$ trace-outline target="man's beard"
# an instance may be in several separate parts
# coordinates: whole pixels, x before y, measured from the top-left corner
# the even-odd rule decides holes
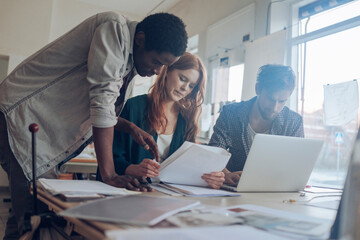
[[[257,107],[259,112],[261,116],[264,120],[271,120],[275,119],[276,115],[273,117],[268,117],[262,109],[261,109],[259,101],[257,101]]]

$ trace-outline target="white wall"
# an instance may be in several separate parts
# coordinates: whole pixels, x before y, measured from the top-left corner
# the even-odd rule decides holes
[[[183,0],[168,11],[182,18],[184,22],[187,26],[187,30],[190,37],[196,34],[199,34],[199,50],[198,55],[204,59],[206,55],[205,53],[206,49],[206,39],[207,31],[208,27],[214,24],[232,14],[251,4],[251,3],[255,3],[255,12],[262,8],[260,7],[269,0],[240,0],[228,0],[224,1],[214,0]],[[263,21],[258,21],[258,25],[255,29],[255,38],[258,35],[257,28],[261,29],[261,22]],[[224,36],[224,38],[230,37],[232,36]],[[255,17],[256,19],[257,12]]]
[[[78,1],[70,0],[0,0],[0,55],[10,56],[11,55],[21,56],[23,58],[29,56],[48,43],[74,27],[82,21],[96,13],[107,11],[113,11],[113,9],[100,7]],[[126,14],[129,18],[135,20],[141,20],[141,16]]]
[[[0,56],[0,83],[1,83],[3,79],[7,76],[8,64],[9,60],[8,57],[6,57]]]
[[[48,43],[50,28],[51,12],[53,1],[51,0],[1,0],[0,3],[0,55],[8,55],[12,54],[28,56],[29,55]]]
[[[114,11],[113,9],[100,7],[95,5],[87,4],[82,1],[66,0],[53,0],[54,2],[52,12],[50,34],[50,42],[68,31],[80,23],[87,18],[91,16],[100,12],[110,11]],[[126,12],[126,16],[130,19],[139,21],[143,18],[141,16],[133,15]]]

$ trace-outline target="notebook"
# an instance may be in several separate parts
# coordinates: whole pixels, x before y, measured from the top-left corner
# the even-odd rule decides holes
[[[238,185],[235,187],[224,185],[222,189],[239,192],[296,192],[304,189],[323,145],[323,141],[311,139],[274,135],[262,134],[256,134],[249,153]]]
[[[59,213],[60,215],[70,217],[110,222],[115,223],[122,223],[146,226],[151,226],[156,224],[168,217],[179,212],[193,207],[199,204],[200,202],[196,200],[190,200],[160,197],[154,197],[139,195],[131,195],[129,196],[113,197],[93,201],[73,207]]]

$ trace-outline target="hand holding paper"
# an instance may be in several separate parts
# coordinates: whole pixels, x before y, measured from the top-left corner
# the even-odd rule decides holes
[[[197,144],[189,142],[184,142],[184,144],[160,165],[160,170],[159,179],[164,182],[188,185],[201,186],[208,186],[208,183],[201,177],[205,174],[222,171],[225,167],[231,155],[225,149],[204,145]],[[216,182],[220,181],[212,179],[216,175],[212,174],[211,178],[207,174],[206,178],[212,185],[217,186],[217,183],[211,182],[209,178]]]
[[[218,172],[213,172],[209,174],[203,174],[202,179],[206,181],[211,188],[216,189],[220,189],[225,180],[225,176],[224,172],[220,171]]]
[[[150,159],[143,159],[143,161],[139,164],[132,164],[126,168],[125,173],[127,175],[135,176],[140,177],[148,177],[153,178],[159,175],[159,170],[160,166],[157,162]]]

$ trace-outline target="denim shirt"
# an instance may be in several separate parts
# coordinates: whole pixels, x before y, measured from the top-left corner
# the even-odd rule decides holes
[[[128,75],[128,82],[137,74],[133,67],[133,59],[132,52],[134,35],[137,22],[130,22],[124,17],[113,12],[105,12],[90,17],[70,31],[44,47],[21,63],[0,85],[0,111],[4,113],[6,120],[10,147],[28,179],[32,179],[31,142],[31,135],[27,127],[32,123],[37,123],[40,127],[36,135],[37,143],[37,175],[44,173],[75,154],[92,139],[92,126],[102,128],[111,127],[117,124],[117,117],[121,111],[121,107],[115,111],[115,102],[119,96],[124,76]],[[124,103],[131,92],[133,81],[131,81],[125,95]]]

